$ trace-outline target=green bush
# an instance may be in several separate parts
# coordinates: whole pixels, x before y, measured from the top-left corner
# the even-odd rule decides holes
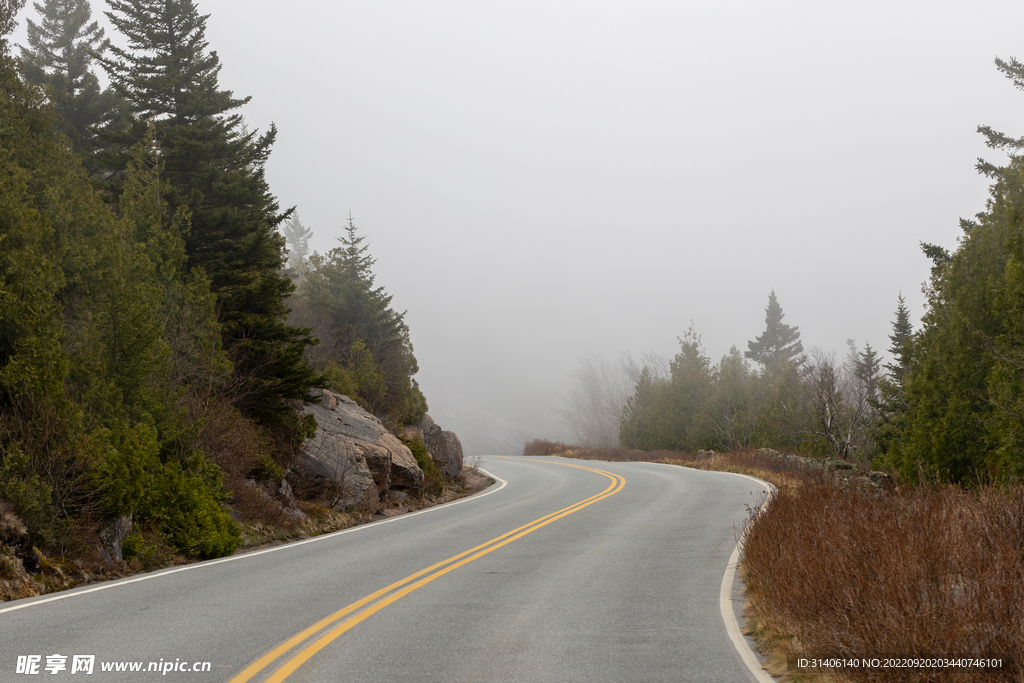
[[[149,425],[139,424],[125,430],[116,448],[110,450],[93,468],[92,477],[106,513],[112,515],[134,514],[151,487],[154,473],[161,467],[158,456],[159,446],[155,429]]]
[[[440,470],[431,457],[426,447],[418,436],[411,439],[403,439],[403,441],[413,454],[420,468],[424,474],[424,491],[432,495],[438,495],[444,491],[444,480]]]
[[[144,517],[153,521],[157,529],[166,536],[171,545],[184,553],[206,559],[229,554],[239,547],[241,533],[239,527],[221,505],[218,494],[203,477],[191,475],[185,472],[177,462],[167,463],[155,480],[153,494],[146,508],[140,511]]]
[[[256,465],[250,473],[254,478],[260,481],[266,481],[279,482],[284,478],[285,474],[284,468],[268,455],[261,455]]]

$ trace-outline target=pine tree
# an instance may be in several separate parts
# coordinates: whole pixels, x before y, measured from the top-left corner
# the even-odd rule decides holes
[[[869,344],[865,344],[865,349],[858,356],[854,365],[854,376],[858,384],[861,397],[871,405],[876,405],[879,397],[879,384],[881,377],[881,362],[876,351]]]
[[[898,306],[896,312],[896,320],[892,322],[893,332],[889,336],[892,346],[888,349],[893,358],[893,362],[885,364],[885,369],[889,371],[889,376],[896,387],[902,387],[903,379],[909,367],[910,361],[910,344],[912,339],[913,329],[910,321],[909,310],[906,306],[904,298],[901,293],[898,297]]]
[[[991,149],[1006,153],[1012,158],[1019,157],[1024,149],[1024,138],[1013,138],[988,126],[983,125],[978,127],[977,131],[985,136],[987,146]],[[1017,89],[1024,90],[1024,64],[1015,58],[1011,58],[1008,62],[997,57],[994,61],[997,68],[1006,77],[1011,80]],[[979,158],[975,168],[982,174],[997,181],[1008,167],[1000,167]],[[974,223],[970,221],[960,221],[964,225],[969,229]]]
[[[627,400],[622,413],[619,436],[619,442],[623,447],[645,450],[653,450],[657,445],[656,422],[656,414],[658,399],[658,385],[664,383],[653,377],[649,367],[645,365],[637,381],[632,394]]]
[[[799,363],[799,358],[803,351],[803,347],[799,339],[799,327],[791,327],[782,322],[784,315],[782,309],[777,300],[774,290],[771,291],[766,312],[766,330],[754,340],[748,342],[748,351],[744,354],[746,358],[752,359],[767,369],[771,369],[786,363]]]
[[[104,31],[96,21],[91,21],[91,9],[88,0],[45,0],[44,4],[34,3],[34,7],[41,17],[41,23],[37,24],[29,18],[27,25],[28,46],[21,47],[22,72],[28,81],[47,86],[54,107],[64,121],[59,130],[68,136],[80,158],[87,160],[95,146],[95,127],[109,118],[116,107],[116,98],[113,91],[102,91],[97,77],[91,68],[96,55],[102,54],[109,47],[109,41],[104,38]]]
[[[350,215],[340,246],[321,256],[315,253],[310,261],[312,269],[300,286],[300,295],[311,309],[325,313],[331,327],[319,333],[330,338],[341,351],[342,357],[330,359],[339,365],[349,365],[348,354],[357,342],[363,342],[388,386],[387,399],[372,402],[396,421],[408,424],[419,421],[426,409],[426,402],[413,376],[418,370],[404,313],[397,312],[390,306],[392,298],[382,286],[375,286],[375,276],[372,269],[375,262]]]
[[[309,240],[312,236],[312,230],[302,225],[297,212],[295,212],[283,222],[282,232],[288,249],[288,258],[287,265],[290,277],[294,280],[299,281],[305,277],[309,269],[309,261],[310,253]]]
[[[14,31],[17,25],[15,17],[25,4],[25,0],[0,0],[0,56],[6,56],[7,52],[7,36]]]
[[[282,214],[265,180],[265,164],[277,132],[273,124],[265,135],[246,131],[237,109],[248,101],[218,87],[220,65],[216,52],[209,52],[205,34],[207,16],[199,14],[192,0],[111,0],[110,20],[128,40],[128,48],[111,47],[111,57],[100,59],[117,91],[125,98],[132,117],[127,128],[106,130],[110,151],[104,158],[110,171],[123,175],[128,147],[143,138],[149,119],[154,121],[170,191],[164,197],[174,211],[184,206],[191,213],[191,229],[185,237],[189,269],[205,272],[219,307],[225,348],[231,356],[242,394],[235,404],[249,416],[284,427],[295,420],[287,399],[313,400],[310,389],[323,383],[303,358],[305,349],[316,343],[307,330],[288,326],[285,300],[295,287],[281,271],[284,259],[284,241],[276,228],[289,214]]]

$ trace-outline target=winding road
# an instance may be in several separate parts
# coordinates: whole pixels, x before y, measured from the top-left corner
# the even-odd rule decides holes
[[[550,682],[689,681],[734,683],[759,680],[742,659],[723,618],[737,595],[726,572],[748,509],[761,501],[765,486],[753,478],[649,463],[603,463],[557,458],[487,456],[479,464],[499,482],[475,496],[438,507],[283,546],[0,605],[0,681],[157,681],[198,683],[485,682]]]

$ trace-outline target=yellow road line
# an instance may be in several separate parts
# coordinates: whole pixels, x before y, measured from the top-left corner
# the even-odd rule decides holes
[[[272,675],[265,683],[280,683],[315,654],[346,632],[373,614],[415,590],[449,572],[512,542],[538,529],[616,493],[625,486],[624,478],[603,470],[567,463],[549,463],[590,471],[611,478],[611,484],[602,492],[530,522],[504,534],[417,572],[369,595],[308,627],[272,650],[234,677],[228,683],[245,683],[296,647],[342,619],[346,619],[297,653]]]

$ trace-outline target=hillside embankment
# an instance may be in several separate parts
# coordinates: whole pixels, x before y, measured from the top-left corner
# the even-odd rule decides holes
[[[290,466],[273,473],[259,472],[242,479],[233,489],[233,495],[223,504],[240,530],[240,544],[235,554],[331,532],[455,500],[476,493],[494,482],[465,462],[457,436],[440,428],[427,415],[421,423],[397,433],[345,396],[325,390],[320,403],[305,406],[303,413],[316,417],[317,433],[301,445]],[[198,558],[174,552],[152,528],[139,528],[130,517],[109,519],[93,534],[95,545],[86,552],[63,556],[35,547],[25,525],[9,502],[0,499],[0,601],[24,598],[194,561]]]

